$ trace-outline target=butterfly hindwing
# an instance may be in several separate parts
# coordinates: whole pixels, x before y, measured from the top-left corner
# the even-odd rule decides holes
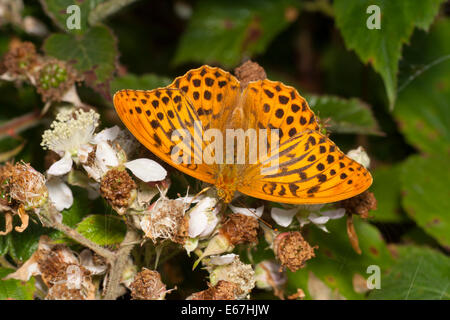
[[[348,157],[328,138],[316,131],[307,130],[280,144],[278,151],[279,158],[278,166],[270,165],[268,158],[249,168],[243,186],[237,190],[254,197],[280,202],[298,204],[308,204],[334,202],[354,196],[366,190],[372,184],[372,178],[369,172],[361,165]],[[245,181],[250,181],[246,185]]]
[[[201,130],[199,116],[182,91],[176,89],[162,88],[149,91],[135,90],[122,90],[117,92],[113,99],[116,110],[122,121],[134,136],[147,148],[160,158],[176,168],[205,182],[214,183],[214,173],[212,168],[202,163],[201,152],[195,151],[205,147],[203,140],[195,135],[195,130]],[[174,150],[182,156],[189,157],[190,161],[186,161],[176,164],[171,157]],[[180,139],[174,140],[171,135],[175,133],[180,135]],[[182,140],[190,135],[190,139]],[[184,141],[188,143],[179,145]]]
[[[243,94],[245,98],[245,106],[249,115],[250,122],[249,126],[258,129],[279,129],[280,144],[299,133],[309,129],[314,130],[319,130],[318,122],[316,117],[309,107],[305,99],[299,94],[295,88],[285,85],[280,82],[271,81],[266,79],[249,83]]]

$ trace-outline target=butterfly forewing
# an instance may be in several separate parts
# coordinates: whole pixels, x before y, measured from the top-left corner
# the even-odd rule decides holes
[[[191,104],[181,91],[177,89],[162,88],[150,91],[132,90],[121,90],[114,95],[114,104],[117,112],[121,119],[133,135],[147,148],[163,160],[180,170],[205,182],[214,183],[215,179],[213,168],[203,163],[201,149],[205,148],[205,142],[195,133],[200,123],[199,116]],[[173,161],[173,153],[190,158],[179,163]],[[179,139],[172,139],[173,133],[180,135]],[[182,139],[189,134],[191,139]]]
[[[213,128],[222,129],[224,123],[224,119],[228,119],[228,115],[235,105],[240,95],[240,85],[237,79],[229,73],[217,67],[203,66],[197,69],[191,70],[184,75],[175,79],[175,80],[168,88],[173,88],[180,89],[196,111],[205,129]]]

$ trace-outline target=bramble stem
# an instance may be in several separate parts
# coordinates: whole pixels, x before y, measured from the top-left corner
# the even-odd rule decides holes
[[[109,250],[104,248],[88,239],[75,230],[66,225],[61,222],[59,222],[54,218],[60,214],[52,204],[47,203],[44,207],[41,213],[41,217],[46,220],[42,222],[49,227],[60,231],[70,238],[90,249],[102,257],[105,258],[108,263],[112,263],[115,258],[115,254]]]
[[[122,289],[120,284],[123,272],[126,265],[128,259],[133,248],[139,238],[138,232],[131,226],[127,225],[127,232],[120,246],[119,250],[115,253],[115,257],[112,263],[108,276],[108,281],[107,285],[105,289],[104,300],[114,300],[121,295]]]

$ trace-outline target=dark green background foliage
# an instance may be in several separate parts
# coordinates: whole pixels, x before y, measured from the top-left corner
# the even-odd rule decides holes
[[[341,0],[329,1],[263,0],[135,1],[111,15],[104,14],[109,4],[118,1],[95,0],[74,1],[64,0],[25,1],[24,14],[36,16],[50,29],[50,35],[44,39],[28,35],[16,26],[5,25],[0,28],[0,54],[6,53],[10,40],[17,38],[34,42],[41,53],[74,63],[74,67],[90,77],[78,87],[82,100],[98,108],[105,126],[119,123],[111,103],[111,95],[118,89],[150,89],[166,85],[175,77],[203,64],[219,66],[231,71],[249,57],[265,68],[269,78],[295,86],[323,121],[327,119],[332,138],[345,152],[362,144],[370,156],[374,183],[371,189],[378,201],[378,207],[367,221],[356,218],[355,225],[363,255],[356,254],[348,241],[344,219],[328,223],[329,234],[308,225],[305,235],[309,242],[319,246],[317,257],[296,273],[289,273],[286,293],[291,294],[301,287],[308,298],[318,298],[318,283],[325,286],[325,297],[342,297],[350,299],[450,299],[450,201],[449,184],[450,142],[450,3],[443,0]],[[74,186],[75,202],[72,208],[63,212],[65,223],[100,245],[113,245],[123,240],[124,224],[104,201],[90,202],[82,190]],[[2,130],[10,120],[44,107],[40,97],[30,85],[17,86],[4,80],[0,84],[0,153],[4,155],[21,144],[23,140],[10,137]],[[57,232],[42,228],[36,221],[23,233],[0,237],[0,254],[12,264],[21,264],[35,251],[40,234],[77,246]],[[14,157],[29,162],[38,170],[44,170],[44,152],[39,148],[40,137],[49,122],[44,120],[16,130],[26,142],[24,149]],[[180,265],[186,280],[177,286],[181,289],[168,297],[181,298],[184,293],[204,289],[203,272],[198,270],[190,277],[192,263],[182,252],[167,262]],[[31,299],[34,284],[0,280],[0,298]],[[355,286],[359,275],[367,278],[368,265],[379,265],[382,272],[381,289],[363,293]],[[65,8],[72,3],[79,3],[82,11],[82,30],[65,31]],[[367,7],[376,3],[381,9],[381,30],[370,30],[366,27]],[[252,251],[252,263],[273,257],[263,240]],[[275,298],[272,293],[256,290],[253,298]],[[180,190],[171,190],[171,194],[183,193],[185,184],[179,182]],[[0,266],[0,278],[12,271]],[[242,248],[242,260],[248,259],[247,250]],[[0,216],[0,230],[5,223]]]

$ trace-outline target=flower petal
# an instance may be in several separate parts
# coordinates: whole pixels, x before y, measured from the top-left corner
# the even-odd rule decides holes
[[[165,179],[167,172],[163,167],[156,162],[152,160],[144,158],[133,160],[125,163],[125,167],[132,171],[133,174],[140,179],[145,182],[160,181]]]
[[[78,150],[77,153],[78,158],[81,163],[85,163],[88,161],[89,155],[93,150],[93,149],[92,145],[88,144],[83,144],[85,145],[81,145]]]
[[[115,127],[107,128],[103,130],[97,134],[92,138],[92,142],[95,144],[99,144],[101,142],[111,141],[115,140],[120,132],[120,128],[117,126],[113,126]]]
[[[229,205],[229,206],[233,213],[238,214],[240,214],[253,217],[255,218],[256,217],[260,218],[262,215],[264,208],[264,206],[261,206],[255,209],[256,208],[248,208],[236,207],[230,204]]]
[[[111,167],[115,167],[119,165],[119,163],[115,150],[106,142],[99,142],[101,143],[97,144],[96,155],[97,160],[99,161],[101,165],[109,166]]]
[[[298,211],[298,208],[288,209],[283,209],[275,207],[271,209],[271,216],[275,221],[278,225],[285,227],[286,227],[290,225],[294,216]]]
[[[236,254],[230,253],[231,254],[219,255],[211,256],[210,259],[210,263],[216,265],[221,265],[230,264],[237,256]]]
[[[55,208],[59,211],[70,208],[73,203],[73,197],[71,189],[60,179],[56,178],[48,180],[46,184],[49,194],[50,201],[54,204]]]
[[[72,169],[73,161],[69,153],[66,153],[61,159],[51,165],[47,172],[50,175],[56,176],[60,176],[68,173]]]
[[[188,231],[189,237],[194,238],[201,234],[206,227],[208,222],[208,220],[207,215],[203,212],[199,211],[195,211],[190,215],[189,224],[189,229]]]
[[[212,233],[219,222],[219,218],[217,216],[218,210],[214,209],[211,213],[207,215],[208,220],[207,223],[206,227],[204,229],[199,235],[200,238],[206,237],[210,235]]]
[[[331,219],[337,219],[341,218],[345,215],[345,211],[346,212],[344,208],[339,208],[339,209],[324,211],[325,212],[321,212],[321,214],[330,218]]]
[[[95,264],[94,261],[92,252],[88,249],[84,249],[80,254],[79,256],[80,260],[80,264],[85,268],[90,271],[92,275],[94,275],[103,274],[107,269],[107,264]]]
[[[313,213],[309,215],[308,218],[312,223],[317,224],[325,224],[330,218],[327,216],[321,216],[314,213]]]

